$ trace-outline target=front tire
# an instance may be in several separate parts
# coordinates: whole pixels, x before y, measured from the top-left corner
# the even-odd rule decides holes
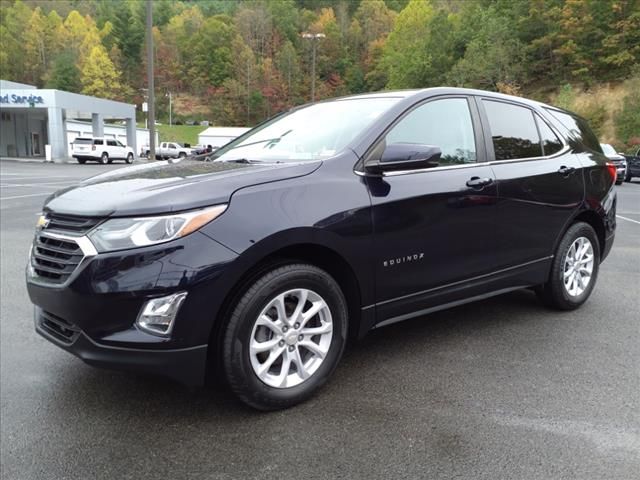
[[[536,290],[543,303],[550,307],[562,310],[572,310],[581,306],[589,297],[595,285],[599,269],[600,257],[599,243],[595,232],[589,224],[582,222],[577,222],[570,227],[561,240],[554,257],[548,282]]]
[[[132,164],[133,162],[133,154],[131,153],[129,153],[126,158],[125,161],[127,164]]]
[[[331,376],[341,357],[346,343],[347,327],[347,310],[345,298],[337,283],[327,272],[309,264],[289,264],[270,271],[251,284],[247,286],[231,313],[224,332],[222,353],[224,374],[232,390],[241,401],[259,410],[273,410],[287,408],[304,401],[314,394]]]

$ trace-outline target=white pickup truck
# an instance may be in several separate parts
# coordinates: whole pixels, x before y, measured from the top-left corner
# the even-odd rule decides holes
[[[194,149],[185,146],[179,143],[175,142],[162,142],[156,149],[156,159],[179,158],[183,158],[187,156],[193,155]],[[150,154],[147,148],[147,156]]]

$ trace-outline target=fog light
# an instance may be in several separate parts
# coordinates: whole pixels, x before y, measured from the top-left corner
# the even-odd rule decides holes
[[[138,317],[136,323],[139,328],[149,333],[162,336],[167,336],[171,333],[175,319],[180,307],[187,296],[187,292],[180,292],[168,296],[151,299],[145,303]]]

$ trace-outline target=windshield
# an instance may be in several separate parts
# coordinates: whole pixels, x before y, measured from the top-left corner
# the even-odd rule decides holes
[[[615,150],[611,145],[607,144],[601,144],[602,149],[605,155],[616,155],[616,151]]]
[[[247,136],[232,142],[218,150],[214,158],[221,161],[231,161],[235,160],[273,162],[299,161],[323,159],[333,156],[342,150],[360,133],[384,112],[397,102],[399,98],[384,97],[341,100],[314,104],[275,118],[256,128]]]

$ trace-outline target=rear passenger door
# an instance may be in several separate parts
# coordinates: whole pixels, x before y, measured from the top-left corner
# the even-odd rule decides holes
[[[497,227],[494,236],[496,260],[500,267],[513,267],[526,263],[547,262],[553,253],[555,241],[584,199],[584,186],[580,161],[557,133],[541,115],[525,105],[489,98],[476,98],[483,121],[487,154],[495,174],[498,188]]]
[[[114,159],[118,159],[122,158],[122,153],[115,140],[108,139],[107,142],[108,147],[108,151],[110,158]]]

